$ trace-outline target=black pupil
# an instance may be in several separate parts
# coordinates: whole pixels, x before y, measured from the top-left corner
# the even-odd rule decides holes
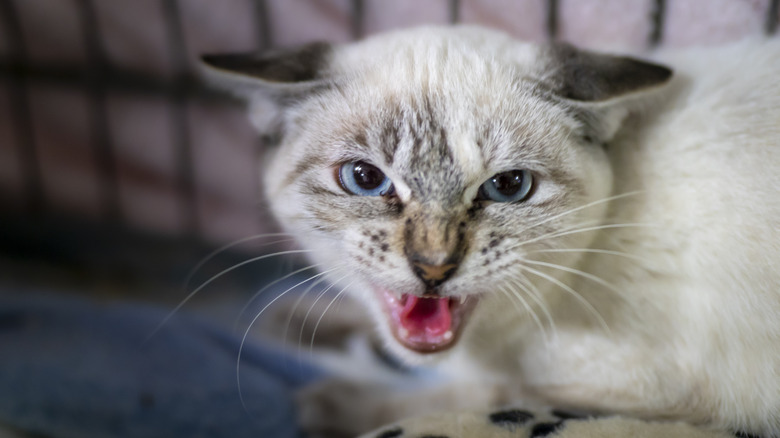
[[[367,163],[359,162],[354,166],[353,171],[355,181],[358,186],[364,189],[369,190],[376,189],[384,182],[385,176],[378,168]]]
[[[494,186],[499,193],[505,196],[511,196],[516,194],[521,189],[523,181],[523,172],[519,170],[514,170],[512,171],[506,172],[495,175],[492,179]]]

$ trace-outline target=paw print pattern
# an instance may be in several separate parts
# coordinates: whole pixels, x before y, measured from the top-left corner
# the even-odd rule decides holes
[[[402,428],[400,427],[396,427],[379,433],[376,437],[379,438],[397,438],[402,436],[404,432]]]
[[[408,420],[393,426],[387,427],[363,436],[362,438],[537,438],[541,437],[558,438],[578,438],[585,437],[622,438],[636,436],[651,438],[761,438],[754,435],[699,428],[682,422],[656,422],[620,417],[583,417],[560,411],[531,411],[520,409],[508,409],[487,414],[471,412],[461,413],[439,414]]]
[[[516,409],[496,412],[489,415],[489,419],[492,424],[508,427],[514,427],[523,425],[534,418],[533,414],[527,411]]]
[[[533,412],[521,409],[507,409],[486,414],[480,413],[463,413],[441,414],[405,421],[398,425],[386,427],[370,434],[364,435],[363,438],[525,438],[555,437],[558,432],[564,429],[567,420],[582,418],[577,416],[557,411],[551,412]]]

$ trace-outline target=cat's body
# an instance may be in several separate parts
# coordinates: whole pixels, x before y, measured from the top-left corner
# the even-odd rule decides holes
[[[252,74],[231,80],[251,102],[253,123],[280,139],[281,146],[264,175],[270,205],[286,229],[296,234],[333,281],[367,303],[390,350],[414,363],[439,362],[467,382],[483,381],[497,404],[517,396],[558,407],[655,419],[673,419],[780,437],[780,172],[780,43],[753,41],[725,48],[656,55],[675,70],[673,79],[663,67],[578,52],[569,48],[528,46],[487,30],[434,28],[394,34],[339,48],[313,46],[304,54],[284,54],[243,64],[232,58],[209,61],[218,67]]]

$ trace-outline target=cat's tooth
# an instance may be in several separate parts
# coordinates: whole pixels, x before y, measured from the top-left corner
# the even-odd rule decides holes
[[[399,337],[403,338],[404,339],[408,338],[409,334],[409,332],[406,328],[402,327],[398,330]]]
[[[467,297],[466,295],[462,295],[459,297],[459,301],[461,305],[466,303]]]
[[[453,335],[452,331],[448,330],[443,335],[443,339],[446,341],[448,341],[452,339]]]

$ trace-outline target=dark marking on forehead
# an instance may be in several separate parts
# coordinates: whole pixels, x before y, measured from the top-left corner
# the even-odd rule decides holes
[[[387,99],[381,108],[376,108],[372,115],[367,116],[364,127],[367,133],[368,146],[379,152],[385,164],[395,169],[410,187],[415,195],[435,198],[441,196],[443,187],[454,189],[460,186],[463,178],[452,157],[447,129],[441,122],[442,111],[437,111],[434,97],[427,96],[417,100],[405,99],[395,96]]]
[[[388,118],[382,126],[383,126],[382,130],[379,136],[379,146],[386,164],[391,167],[394,162],[395,153],[397,149],[400,139],[399,133],[401,117],[400,111],[393,111],[386,116]]]
[[[355,135],[353,140],[356,144],[360,146],[364,146],[364,147],[368,145],[368,140],[366,134],[364,130],[358,130],[358,131]]]

